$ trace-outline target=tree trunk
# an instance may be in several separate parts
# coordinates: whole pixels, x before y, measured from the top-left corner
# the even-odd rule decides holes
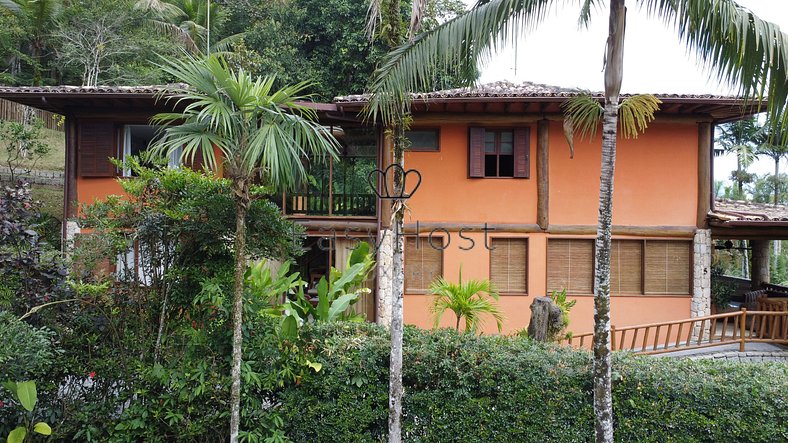
[[[595,308],[593,380],[595,423],[595,442],[600,443],[613,443],[613,429],[610,318],[610,271],[613,197],[619,96],[623,73],[623,52],[625,25],[625,0],[611,0],[610,6],[609,33],[606,50],[605,79],[605,106],[603,119],[602,154],[595,266]]]
[[[774,185],[774,205],[777,205],[779,200],[779,162],[780,158],[778,156],[775,160],[775,164]]]
[[[743,192],[742,169],[742,165],[741,158],[739,154],[737,154],[737,177],[736,181],[737,183],[738,197],[736,198],[740,199],[742,198]]]
[[[394,199],[394,233],[392,293],[392,302],[390,372],[389,417],[389,443],[398,443],[402,442],[401,427],[403,386],[402,377],[403,353],[403,304],[404,282],[404,259],[403,255],[404,233],[404,203]],[[401,118],[393,127],[394,147],[394,163],[404,168],[404,156],[403,149],[404,127]],[[394,168],[395,173],[394,180],[395,195],[400,195],[404,185],[404,177],[402,168]]]
[[[235,180],[233,184],[236,204],[236,235],[234,243],[235,263],[233,301],[233,338],[232,342],[231,397],[230,443],[237,443],[240,424],[240,403],[242,344],[243,299],[244,275],[246,267],[246,256],[245,252],[246,234],[245,218],[249,207],[249,195],[247,182],[243,180]]]

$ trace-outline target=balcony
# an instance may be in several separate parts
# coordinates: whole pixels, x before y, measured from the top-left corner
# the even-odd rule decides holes
[[[367,180],[368,175],[377,167],[377,140],[374,130],[366,128],[347,128],[334,132],[343,147],[337,158],[322,162],[313,162],[306,159],[305,164],[309,177],[308,183],[299,190],[284,195],[282,205],[286,214],[296,216],[325,216],[376,217],[376,195]]]

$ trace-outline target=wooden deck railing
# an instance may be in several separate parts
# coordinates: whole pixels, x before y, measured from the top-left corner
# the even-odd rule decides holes
[[[657,354],[682,350],[703,348],[738,343],[740,352],[744,351],[746,342],[764,342],[788,344],[788,311],[749,311],[743,309],[740,311],[666,322],[631,326],[621,328],[611,327],[611,346],[613,350],[626,350],[641,354]],[[576,348],[591,349],[593,341],[593,333],[576,334],[560,342]]]

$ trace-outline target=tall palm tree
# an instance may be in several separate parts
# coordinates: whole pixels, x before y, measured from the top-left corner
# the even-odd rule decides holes
[[[41,59],[46,48],[46,39],[63,8],[63,4],[62,0],[0,0],[0,7],[9,10],[26,23],[29,31],[28,39],[30,56],[33,61],[34,79],[34,84],[40,84],[41,78]]]
[[[783,113],[788,96],[787,39],[777,26],[763,20],[731,0],[629,0],[665,22],[674,25],[682,41],[697,52],[699,59],[719,81],[740,87],[742,92],[749,97],[769,96],[767,110],[775,119],[772,125],[788,120],[788,113]],[[558,0],[481,0],[465,14],[417,37],[391,52],[373,75],[369,105],[372,115],[388,122],[408,108],[411,92],[429,89],[428,81],[436,71],[448,68],[453,70],[455,75],[463,75],[471,60],[488,60],[492,51],[507,41],[513,41],[525,31],[535,28],[542,20]],[[623,55],[626,11],[625,0],[609,0],[609,30],[605,52],[602,157],[595,265],[594,389],[595,433],[597,442],[613,442],[613,426],[611,382],[610,315],[610,265],[613,181],[615,164],[620,89],[623,77]],[[589,24],[591,11],[602,4],[602,0],[577,0],[580,24]]]
[[[774,191],[773,204],[777,205],[779,202],[780,183],[779,176],[779,164],[782,159],[788,157],[788,135],[783,132],[780,125],[775,131],[774,127],[767,122],[756,134],[756,140],[758,144],[756,148],[756,155],[770,157],[774,162],[774,168],[773,185]]]
[[[218,55],[202,59],[187,56],[185,60],[165,60],[161,67],[168,74],[187,85],[167,91],[165,98],[185,107],[182,112],[162,113],[153,117],[153,123],[165,126],[161,139],[152,149],[168,156],[182,148],[181,158],[193,161],[196,155],[202,156],[209,168],[217,170],[221,161],[223,175],[231,181],[234,193],[236,222],[234,245],[234,262],[232,370],[230,442],[237,443],[240,418],[240,380],[242,340],[243,286],[246,265],[246,219],[252,198],[249,186],[256,179],[283,189],[293,189],[307,176],[301,160],[306,156],[319,161],[327,156],[336,157],[339,146],[330,131],[318,124],[315,111],[302,103],[309,97],[300,94],[311,84],[302,83],[273,90],[274,77],[254,78],[242,70],[232,71]],[[215,154],[215,149],[221,154],[219,159]]]
[[[737,160],[737,169],[731,173],[731,177],[737,185],[737,192],[740,197],[744,195],[743,189],[743,185],[752,181],[752,175],[747,173],[746,170],[753,162],[756,156],[756,143],[760,126],[755,118],[748,118],[719,126],[720,134],[716,140],[720,148],[714,150],[714,155],[716,156],[728,153],[735,155]]]
[[[495,319],[499,333],[502,329],[503,314],[495,302],[500,298],[498,292],[489,280],[470,280],[463,282],[461,269],[458,283],[452,283],[441,277],[432,282],[429,289],[430,293],[436,296],[430,308],[434,316],[434,327],[438,327],[445,312],[450,309],[456,316],[455,329],[459,331],[461,320],[465,319],[465,331],[475,333],[484,323],[483,315],[490,315]]]
[[[241,34],[230,36],[212,45],[215,39],[211,38],[211,34],[216,35],[218,29],[226,19],[226,14],[221,5],[210,0],[138,0],[135,4],[135,8],[152,13],[151,22],[158,31],[168,35],[189,51],[195,54],[206,52],[210,52],[208,48],[216,47],[215,49],[223,50],[240,38]]]

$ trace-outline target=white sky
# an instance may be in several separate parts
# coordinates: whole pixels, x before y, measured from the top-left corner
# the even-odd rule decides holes
[[[483,70],[480,82],[484,83],[506,79],[514,82],[529,81],[567,87],[578,87],[598,91],[603,89],[602,63],[607,30],[607,5],[594,13],[589,29],[580,29],[577,24],[578,7],[574,5],[553,11],[539,28],[519,39],[516,52],[512,46],[499,52]],[[678,39],[675,32],[657,19],[650,18],[638,8],[635,2],[629,1],[625,47],[623,92],[640,93],[703,93],[730,94],[735,92],[723,88],[706,74]],[[783,29],[788,29],[788,0],[738,0],[739,4],[750,9],[758,16],[777,24]],[[733,155],[715,159],[715,179],[727,178],[736,163]],[[773,171],[773,162],[764,158],[751,166],[749,171],[761,174]],[[788,161],[780,167],[788,172]],[[471,6],[475,0],[465,0]]]

